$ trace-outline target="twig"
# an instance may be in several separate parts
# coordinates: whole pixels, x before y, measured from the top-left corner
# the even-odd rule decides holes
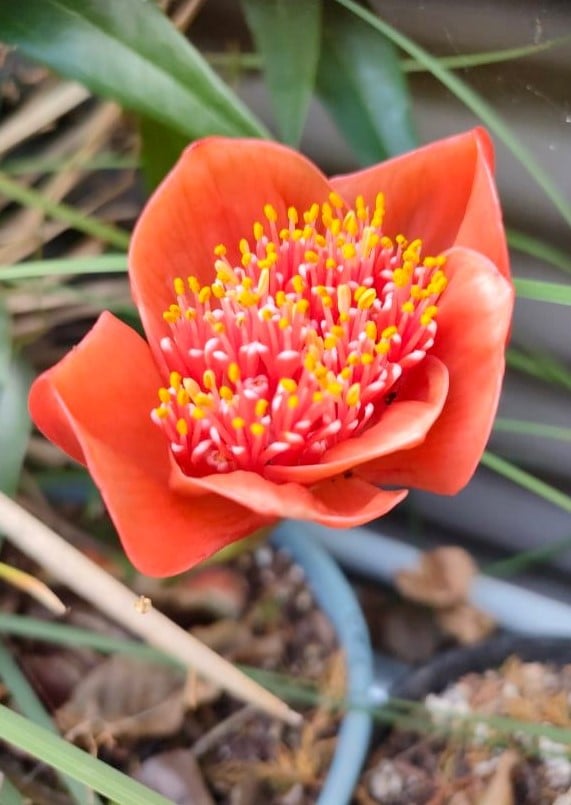
[[[138,596],[110,575],[4,494],[0,492],[0,529],[14,545],[45,568],[57,579],[114,620],[152,645],[165,651],[229,693],[274,717],[292,725],[299,725],[301,716],[276,697],[154,608],[142,615],[136,608]]]

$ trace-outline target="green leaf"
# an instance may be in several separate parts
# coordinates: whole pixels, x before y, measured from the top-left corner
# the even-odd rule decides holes
[[[99,760],[2,705],[0,705],[0,722],[2,726],[2,739],[47,764],[64,773],[123,805],[172,805],[171,801],[154,792]]]
[[[481,459],[481,464],[531,492],[571,514],[571,497],[563,492],[499,456],[486,450]]]
[[[31,425],[27,407],[27,398],[33,375],[28,365],[20,358],[14,357],[10,364],[6,381],[0,390],[0,490],[11,496],[16,490],[27,446]]]
[[[507,230],[508,243],[511,248],[539,259],[567,273],[571,273],[571,255],[541,240],[521,232],[513,230]]]
[[[292,146],[298,146],[302,134],[309,104],[314,88],[319,57],[321,22],[321,0],[242,0],[245,15],[257,48],[262,57],[265,75],[277,124],[282,140]]]
[[[502,117],[498,115],[491,105],[461,79],[442,65],[440,61],[399,31],[352,0],[334,0],[339,4],[392,42],[421,64],[485,124],[521,163],[551,201],[566,222],[571,225],[571,205],[547,173],[530,152],[513,133]]]
[[[552,303],[568,306],[571,306],[571,285],[567,284],[554,283],[537,280],[521,278],[514,278],[514,285],[519,298]]]
[[[57,72],[83,84],[95,93],[115,100],[124,107],[156,120],[192,139],[210,134],[267,136],[264,128],[210,68],[199,54],[152,2],[137,0],[28,0],[24,2],[0,0],[0,29],[4,43],[20,46],[27,56],[46,64]]]
[[[0,396],[8,376],[12,349],[10,327],[10,317],[1,299],[0,300]]]
[[[148,117],[144,117],[139,120],[139,130],[142,145],[141,152],[142,167],[148,191],[155,189],[177,161],[188,142],[187,137],[157,121]]]
[[[388,39],[381,37],[366,23],[332,3],[326,3],[323,24],[323,42],[317,78],[317,92],[362,165],[374,163],[416,147],[417,141],[412,122],[409,96],[405,79],[401,70],[395,49]]]
[[[44,708],[36,693],[4,644],[0,641],[0,677],[10,692],[12,701],[22,714],[53,734],[58,734],[54,723]],[[100,799],[91,794],[71,776],[60,775],[61,782],[68,790],[73,801],[79,805],[88,801],[96,805],[101,805]],[[4,805],[3,790],[0,802]]]

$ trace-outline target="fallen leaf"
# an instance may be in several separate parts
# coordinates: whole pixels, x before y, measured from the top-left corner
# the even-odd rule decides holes
[[[77,685],[70,699],[56,713],[57,724],[70,737],[81,736],[97,744],[113,741],[117,737],[136,739],[151,736],[156,737],[170,735],[178,730],[184,718],[184,699],[185,675],[175,668],[162,664],[148,662],[122,655],[116,655],[102,662]]]
[[[437,621],[443,631],[457,639],[460,644],[469,645],[477,642],[490,635],[496,629],[496,623],[490,616],[468,603],[461,603],[453,607],[437,610]]]
[[[405,598],[437,608],[446,608],[454,606],[467,600],[472,580],[477,571],[477,567],[473,559],[464,549],[453,546],[446,546],[422,554],[419,568],[399,571],[395,579],[396,587]]]
[[[511,777],[513,769],[518,765],[520,759],[518,753],[511,749],[503,752],[498,761],[497,767],[484,792],[478,801],[478,805],[516,805],[515,801],[512,781]]]
[[[190,750],[177,749],[152,756],[143,763],[133,775],[137,780],[153,790],[161,794],[176,805],[214,805],[214,802],[204,782],[199,765]]]

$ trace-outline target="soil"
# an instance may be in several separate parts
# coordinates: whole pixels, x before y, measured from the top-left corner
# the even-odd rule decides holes
[[[116,653],[110,658],[89,649],[66,649],[21,639],[9,641],[11,651],[65,736],[180,805],[241,805],[308,805],[314,802],[334,751],[338,718],[327,708],[299,704],[305,718],[301,729],[285,727],[235,702],[207,683],[187,678],[176,668]],[[280,693],[285,680],[298,685],[310,701],[316,702],[317,690],[337,700],[344,696],[344,665],[331,624],[316,605],[301,570],[284,554],[265,545],[226,564],[208,566],[165,585],[138,578],[136,586],[172,617],[229,659],[264,671],[262,679]],[[6,747],[0,747],[0,768],[35,805],[63,805],[71,801],[51,771]],[[80,601],[69,601],[62,590],[64,601],[71,605],[66,622],[116,637],[118,628]],[[39,615],[24,596],[7,589],[0,599],[0,610]]]
[[[567,729],[571,724],[571,664],[559,667],[537,662],[523,662],[514,655],[497,670],[464,675],[440,694],[429,694],[423,702],[428,718],[425,722],[426,730],[418,732],[396,728],[381,737],[364,773],[356,798],[357,805],[440,805],[569,805],[571,801],[571,756],[569,750],[569,739],[534,735],[525,725],[551,725]],[[508,722],[494,721],[495,716],[524,722],[517,731],[513,725],[507,732]],[[458,717],[477,714],[488,720],[470,723]]]

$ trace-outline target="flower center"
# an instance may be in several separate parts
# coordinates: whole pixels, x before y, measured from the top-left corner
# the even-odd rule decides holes
[[[315,464],[331,446],[356,435],[377,422],[398,392],[398,380],[407,369],[421,361],[435,341],[437,301],[447,285],[443,257],[421,257],[422,242],[397,235],[393,240],[382,233],[384,198],[379,194],[371,211],[360,196],[350,210],[335,192],[325,204],[315,204],[301,215],[294,207],[287,210],[288,226],[279,230],[276,210],[269,204],[264,205],[264,222],[253,223],[253,240],[240,240],[241,265],[232,265],[222,244],[214,248],[216,280],[204,286],[194,276],[174,279],[175,302],[163,315],[171,330],[160,345],[170,372],[169,386],[159,389],[159,404],[152,412],[152,420],[161,427],[183,472],[193,476],[244,469],[264,473],[265,465]]]

